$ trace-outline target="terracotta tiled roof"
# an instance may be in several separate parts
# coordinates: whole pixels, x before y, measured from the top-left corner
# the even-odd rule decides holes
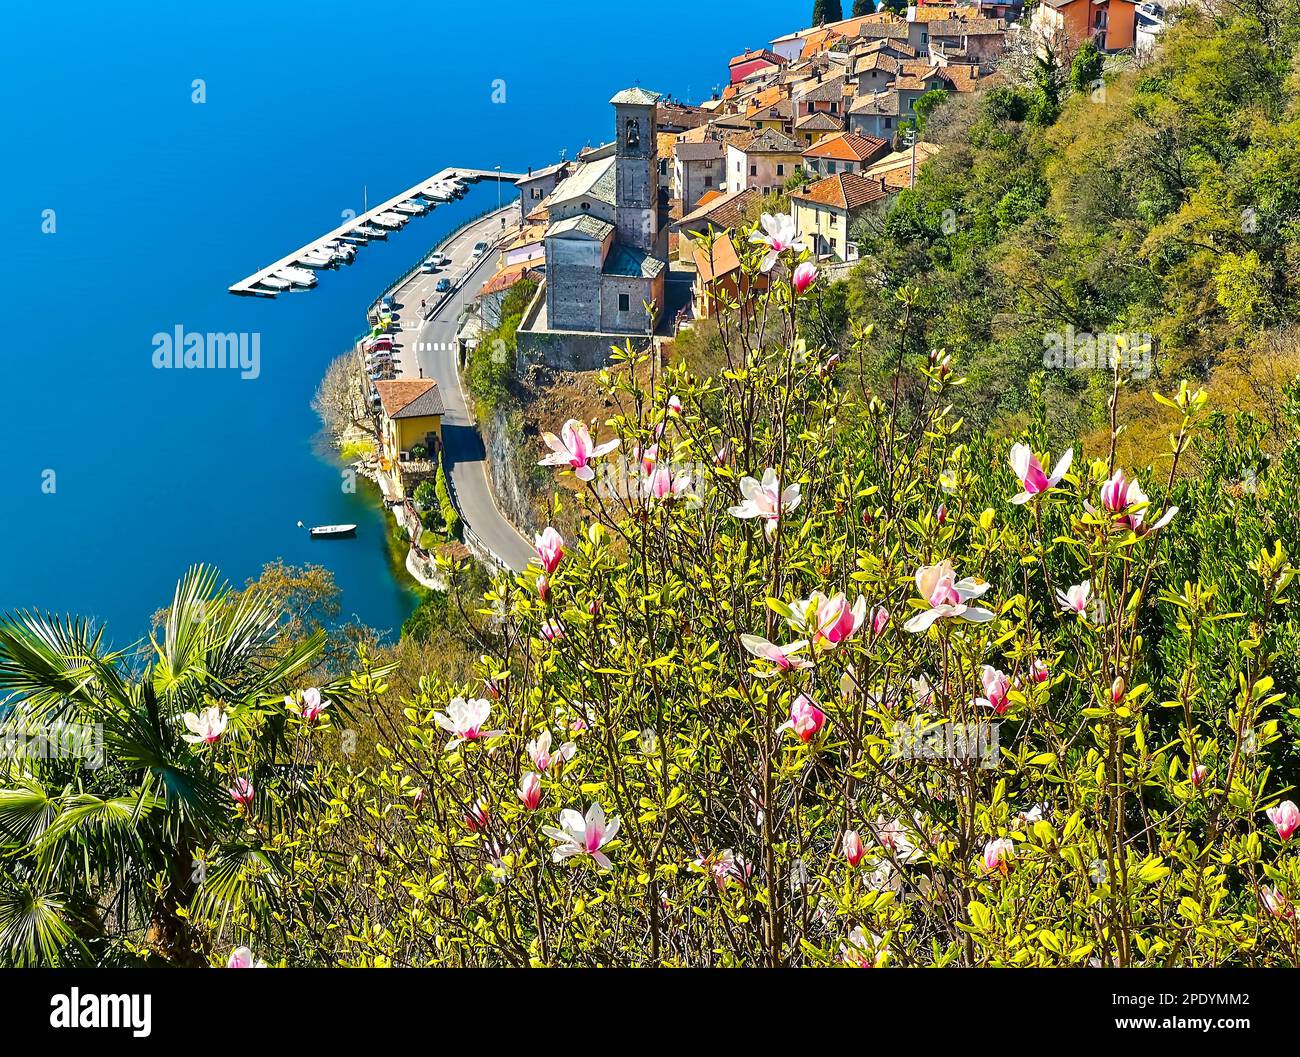
[[[900,98],[897,91],[891,89],[860,97],[853,103],[849,113],[900,117]]]
[[[526,261],[505,267],[494,274],[483,286],[478,295],[480,297],[496,293],[509,288],[525,277],[527,273],[537,269],[537,261]]]
[[[728,145],[747,154],[767,153],[784,154],[800,154],[801,148],[795,141],[782,133],[770,128],[764,128],[760,130],[733,138]]]
[[[679,221],[676,226],[682,228],[698,224],[708,224],[719,230],[734,228],[744,220],[743,212],[751,202],[759,200],[762,196],[756,189],[748,188],[738,191],[729,193],[721,198],[699,207]]]
[[[730,59],[729,67],[756,60],[763,59],[775,65],[784,65],[788,60],[766,49],[752,49]]]
[[[816,182],[801,191],[791,193],[791,198],[810,203],[829,206],[850,211],[884,198],[887,193],[878,178],[868,178],[855,173],[839,173]]]
[[[445,412],[436,381],[431,379],[399,379],[375,382],[375,388],[386,416],[391,419],[441,415]]]
[[[825,136],[812,146],[802,151],[803,157],[812,157],[864,162],[884,152],[889,147],[885,141],[872,137],[865,137],[852,133],[841,132]]]
[[[719,198],[723,197],[723,193],[715,189],[711,189],[704,192],[697,200],[697,207],[702,206],[714,201]]]
[[[715,239],[711,247],[693,245],[692,254],[697,270],[699,281],[706,283],[737,270],[740,264],[736,249],[729,235],[725,233]]]
[[[984,36],[1005,33],[1007,28],[999,19],[973,18],[955,19],[951,18],[929,22],[928,31],[931,38],[938,36]]]
[[[842,130],[843,126],[842,120],[835,116],[825,112],[816,112],[801,119],[796,123],[795,128],[800,131],[809,132],[832,132]]]

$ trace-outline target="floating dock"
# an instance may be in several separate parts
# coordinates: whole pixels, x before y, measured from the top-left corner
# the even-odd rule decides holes
[[[387,232],[372,223],[377,217],[395,210],[398,205],[424,195],[428,189],[458,177],[473,183],[485,180],[507,181],[513,183],[523,178],[524,174],[487,170],[460,168],[447,168],[416,185],[351,219],[319,238],[229,287],[229,293],[241,296],[274,297],[283,290],[270,288],[276,283],[267,284],[266,280],[285,270],[298,266],[303,257],[336,240],[343,240],[361,245],[351,234],[365,225],[375,232],[370,238],[387,238]],[[403,220],[410,219],[399,210],[396,215]]]

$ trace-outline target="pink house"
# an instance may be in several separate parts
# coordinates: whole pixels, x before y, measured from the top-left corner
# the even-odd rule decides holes
[[[757,49],[745,52],[732,58],[729,63],[730,83],[735,84],[755,74],[769,71],[785,65],[787,60],[771,51],[764,49]]]

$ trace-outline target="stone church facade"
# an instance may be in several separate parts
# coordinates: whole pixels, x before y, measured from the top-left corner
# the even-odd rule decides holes
[[[658,163],[655,130],[655,111],[659,95],[633,87],[613,96],[616,136],[612,151],[577,166],[546,200],[549,223],[544,238],[546,280],[520,327],[517,338],[521,361],[532,360],[567,369],[591,369],[606,362],[610,345],[622,344],[628,337],[652,333],[663,305],[666,273],[666,230],[660,230],[658,203]]]

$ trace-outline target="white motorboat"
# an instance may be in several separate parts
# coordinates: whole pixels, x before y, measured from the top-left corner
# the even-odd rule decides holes
[[[316,285],[317,277],[313,272],[307,269],[290,266],[281,269],[275,273],[275,277],[287,280],[292,284],[298,286],[310,287]]]
[[[420,207],[409,202],[397,203],[393,208],[393,211],[402,213],[409,216],[415,216],[420,215],[423,211]]]
[[[290,288],[292,283],[286,279],[279,278],[277,275],[271,275],[261,280],[260,285],[264,286],[271,290],[278,291],[286,290]]]
[[[311,538],[339,538],[355,535],[357,524],[340,524],[312,527],[309,531]]]

